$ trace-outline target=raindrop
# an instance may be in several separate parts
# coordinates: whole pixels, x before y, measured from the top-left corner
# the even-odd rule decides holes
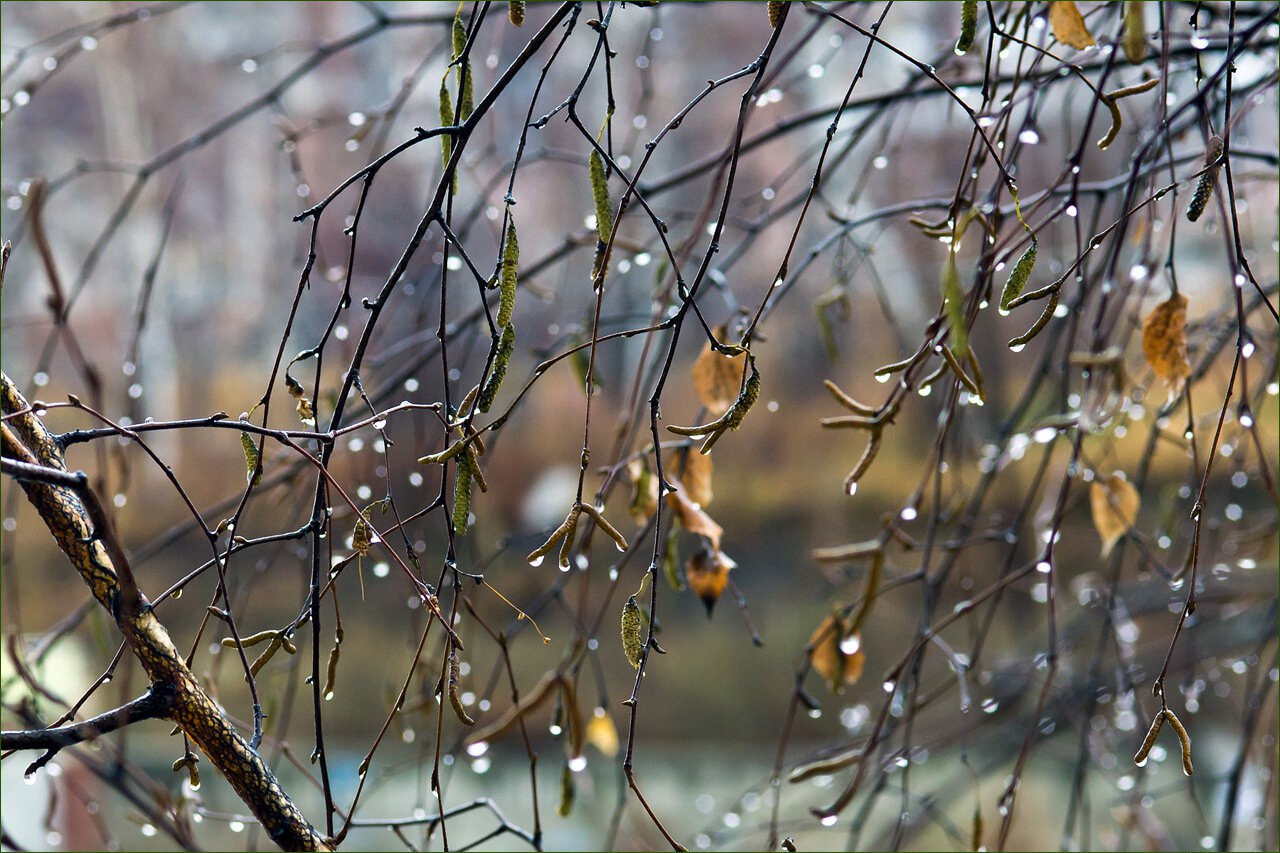
[[[825,827],[835,826],[838,821],[838,815],[828,815],[821,818],[820,823]]]
[[[145,837],[153,837],[157,834],[157,830],[155,826],[149,823],[141,825],[140,830],[141,834]]]
[[[889,162],[888,158],[882,155],[874,157],[872,161],[873,168],[880,170],[884,170],[887,166]]]
[[[893,693],[896,688],[896,681],[890,679],[883,682],[882,686],[883,690],[887,693]]]
[[[233,820],[228,823],[228,829],[234,833],[239,833],[244,831],[246,825],[241,821],[237,820]]]
[[[529,565],[533,567],[539,567],[543,563],[544,559],[544,555],[539,555],[529,560]]]
[[[916,508],[909,506],[902,508],[900,514],[900,518],[905,521],[912,521],[916,519],[918,514]]]
[[[247,58],[241,62],[240,68],[246,73],[251,74],[257,70],[258,64],[253,58]]]
[[[568,766],[571,771],[576,773],[585,770],[588,765],[588,759],[584,756],[580,755],[569,759]]]
[[[468,755],[473,758],[477,758],[484,755],[489,750],[489,745],[487,741],[481,740],[467,745],[465,749]]]
[[[824,76],[825,70],[821,65],[816,63],[809,66],[807,70],[808,76],[813,79],[819,79]]]
[[[1033,128],[1028,128],[1021,131],[1018,136],[1019,141],[1028,145],[1034,145],[1040,143],[1040,135]]]
[[[350,113],[347,119],[349,124],[354,127],[361,127],[366,123],[367,119],[365,114],[359,111]]]
[[[384,578],[388,576],[390,572],[389,564],[385,562],[378,562],[373,567],[372,571],[375,577],[380,578]]]
[[[992,698],[986,698],[981,704],[981,708],[984,713],[991,714],[995,713],[999,708],[999,702]]]
[[[86,51],[94,51],[98,45],[97,39],[91,35],[87,35],[82,37],[79,43],[81,48]]]
[[[861,643],[859,634],[855,633],[843,639],[839,645],[841,653],[845,655],[851,655],[855,654],[859,651]]]
[[[38,371],[33,376],[32,381],[35,386],[40,387],[46,386],[49,381],[49,375],[43,371]]]

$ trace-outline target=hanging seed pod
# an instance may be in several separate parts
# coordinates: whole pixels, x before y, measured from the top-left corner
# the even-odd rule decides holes
[[[1008,277],[1001,295],[999,306],[999,312],[1003,315],[1007,315],[1011,310],[1010,303],[1021,295],[1036,263],[1038,248],[1037,238],[1033,235],[1030,245],[1026,248],[1015,264]]]
[[[572,567],[571,557],[573,545],[576,537],[576,529],[580,516],[580,512],[572,512],[568,522],[568,528],[561,540],[561,545],[558,557],[558,566],[562,571],[566,571]]]
[[[589,171],[590,181],[594,203],[599,243],[605,243],[609,241],[612,231],[612,204],[609,193],[603,161],[598,151],[593,150],[589,157]]]
[[[265,630],[246,637],[242,637],[239,645],[243,648],[248,648],[277,637],[280,632],[275,630]],[[230,637],[221,639],[221,645],[226,648],[234,649],[237,645],[235,639]]]
[[[1163,713],[1176,733],[1180,744],[1184,774],[1189,777],[1193,775],[1194,771],[1191,754],[1191,741],[1185,728],[1174,712],[1166,708]]]
[[[499,327],[507,326],[512,320],[516,294],[519,257],[519,246],[514,219],[509,224],[502,253],[501,266],[499,278],[500,298],[499,310],[496,322]]]
[[[519,27],[523,25],[525,18],[525,4],[524,0],[509,0],[508,9],[508,16],[511,23],[515,26]]]
[[[470,454],[463,454],[456,467],[453,514],[452,518],[454,527],[459,536],[465,535],[468,528],[473,477],[474,472],[473,467],[474,463]]]
[[[1198,220],[1206,208],[1216,186],[1220,166],[1217,162],[1221,156],[1223,149],[1223,140],[1216,135],[1211,137],[1207,145],[1204,159],[1205,165],[1210,167],[1201,176],[1197,184],[1190,204],[1187,211],[1188,220],[1194,222]]]
[[[461,91],[459,107],[459,113],[460,121],[466,122],[472,114],[474,107],[474,77],[470,60],[466,59],[462,64],[459,70],[461,82]]]
[[[629,547],[625,538],[603,515],[593,504],[583,504],[582,508],[596,523],[601,530],[612,540],[619,551],[625,553]]]
[[[459,696],[460,663],[456,650],[451,649],[449,660],[449,670],[447,692],[451,707],[461,723],[467,726],[475,726],[475,720],[468,715]]]
[[[576,789],[572,771],[567,762],[562,768],[560,791],[560,801],[557,808],[557,813],[562,817],[567,817],[571,812],[574,804]]]
[[[530,565],[536,567],[540,565],[545,557],[557,543],[571,534],[576,530],[577,521],[582,509],[580,504],[575,504],[561,524],[543,544],[529,554],[526,558]]]
[[[488,412],[499,390],[504,379],[514,350],[515,333],[513,324],[508,324],[504,327],[490,373],[478,398],[478,407],[481,412]]]
[[[1144,767],[1147,762],[1149,754],[1158,737],[1164,721],[1164,712],[1156,714],[1146,735],[1138,751],[1134,756],[1134,764],[1138,767]]]
[[[635,596],[631,595],[624,605],[621,617],[621,636],[623,649],[628,661],[633,667],[638,669],[641,664],[644,648],[644,640],[642,634],[642,619],[639,606]]]
[[[282,634],[277,633],[268,646],[251,665],[249,675],[245,680],[247,684],[249,676],[256,676],[282,646],[283,642]]]
[[[1019,351],[1042,330],[1053,316],[1058,304],[1060,289],[1055,287],[1049,294],[1048,300],[1042,313],[1033,325],[1022,335],[1011,339],[1008,343],[1009,348]]]
[[[768,21],[771,28],[776,28],[780,22],[784,8],[784,0],[770,0],[767,4],[767,9]]]
[[[977,17],[977,0],[964,0],[961,7],[961,20],[960,35],[955,47],[955,54],[962,55],[967,53],[972,47],[976,35]]]
[[[1123,15],[1123,45],[1126,56],[1130,63],[1139,64],[1144,61],[1147,52],[1146,35],[1146,27],[1144,5],[1140,0],[1125,0]]]

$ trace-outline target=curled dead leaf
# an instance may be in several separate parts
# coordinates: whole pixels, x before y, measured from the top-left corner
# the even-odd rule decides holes
[[[711,456],[691,450],[684,455],[684,462],[681,472],[680,480],[689,499],[701,507],[709,506],[714,497],[712,486],[712,477],[713,465]]]
[[[1142,343],[1144,356],[1155,373],[1175,395],[1180,393],[1191,371],[1187,353],[1186,320],[1187,298],[1181,294],[1175,294],[1169,299],[1155,307],[1143,321]]]
[[[723,414],[737,399],[742,380],[745,352],[730,357],[714,350],[709,341],[703,348],[692,369],[691,376],[695,390],[702,404],[715,416]],[[722,340],[726,333],[725,326],[715,329],[716,337]]]
[[[850,624],[840,618],[838,613],[833,613],[824,619],[814,631],[809,641],[812,667],[824,680],[834,693],[842,692],[844,686],[856,683],[862,674],[864,662],[864,654],[861,647],[860,632],[851,630]]]
[[[1134,524],[1140,505],[1140,497],[1135,487],[1126,480],[1121,473],[1116,472],[1106,477],[1100,477],[1093,482],[1090,492],[1090,502],[1094,526],[1102,540],[1102,557],[1106,557],[1115,545]]]
[[[713,550],[719,551],[723,528],[681,491],[668,493],[667,500],[674,513],[679,524],[687,530],[706,538]]]
[[[729,571],[736,567],[736,563],[721,551],[703,548],[693,553],[686,564],[685,572],[688,585],[703,602],[709,618],[717,601],[727,585]]]
[[[1086,25],[1075,3],[1070,0],[1053,0],[1050,5],[1049,20],[1055,38],[1063,44],[1079,51],[1096,44]]]

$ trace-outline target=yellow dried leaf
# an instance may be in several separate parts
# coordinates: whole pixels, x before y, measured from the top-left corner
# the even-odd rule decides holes
[[[1086,25],[1075,3],[1070,0],[1053,0],[1050,6],[1049,15],[1050,24],[1055,38],[1063,44],[1078,50],[1082,50],[1096,44]]]
[[[729,571],[736,567],[736,563],[724,553],[717,550],[700,549],[691,555],[685,567],[686,578],[688,585],[703,602],[709,618],[717,601],[727,585]]]
[[[1090,502],[1094,526],[1102,540],[1102,557],[1106,557],[1115,545],[1134,524],[1140,505],[1140,497],[1137,490],[1117,471],[1108,477],[1096,479],[1091,486]]]
[[[627,464],[627,471],[633,486],[633,490],[628,510],[633,522],[642,527],[657,510],[659,497],[658,481],[650,469],[646,458],[638,458]]]
[[[731,357],[715,351],[708,342],[703,348],[692,369],[692,379],[694,387],[702,404],[715,416],[723,414],[738,398],[742,380],[745,352]],[[723,326],[715,330],[718,339],[723,339],[726,330]]]
[[[1179,394],[1190,372],[1190,366],[1187,355],[1186,322],[1187,297],[1176,294],[1150,312],[1143,322],[1142,344],[1144,356],[1156,375],[1168,385],[1172,393]]]
[[[723,529],[700,508],[693,503],[681,490],[667,494],[667,502],[672,509],[680,525],[690,532],[703,536],[708,540],[712,549],[719,550]]]
[[[856,683],[862,674],[864,660],[859,633],[850,631],[848,623],[840,619],[837,613],[833,613],[824,619],[810,637],[811,658],[812,668],[824,679],[834,694],[842,691],[844,686]]]
[[[691,450],[685,456],[685,462],[682,469],[680,481],[684,488],[685,495],[692,501],[702,507],[708,506],[712,501],[714,497],[712,486],[712,474],[713,468],[712,457],[708,454],[702,454]]]
[[[605,756],[612,757],[617,754],[619,747],[619,736],[614,722],[607,710],[602,707],[598,707],[586,727],[586,738],[588,742]]]

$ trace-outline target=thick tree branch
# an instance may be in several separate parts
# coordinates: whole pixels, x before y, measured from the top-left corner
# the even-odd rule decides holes
[[[243,738],[189,670],[184,659],[134,583],[127,562],[91,489],[68,471],[60,447],[6,374],[2,374],[3,434],[4,471],[12,472],[58,543],[99,602],[112,614],[128,645],[143,666],[154,687],[173,695],[166,717],[179,725],[223,774],[279,847],[289,850],[326,850],[332,847],[308,822],[255,750]]]

